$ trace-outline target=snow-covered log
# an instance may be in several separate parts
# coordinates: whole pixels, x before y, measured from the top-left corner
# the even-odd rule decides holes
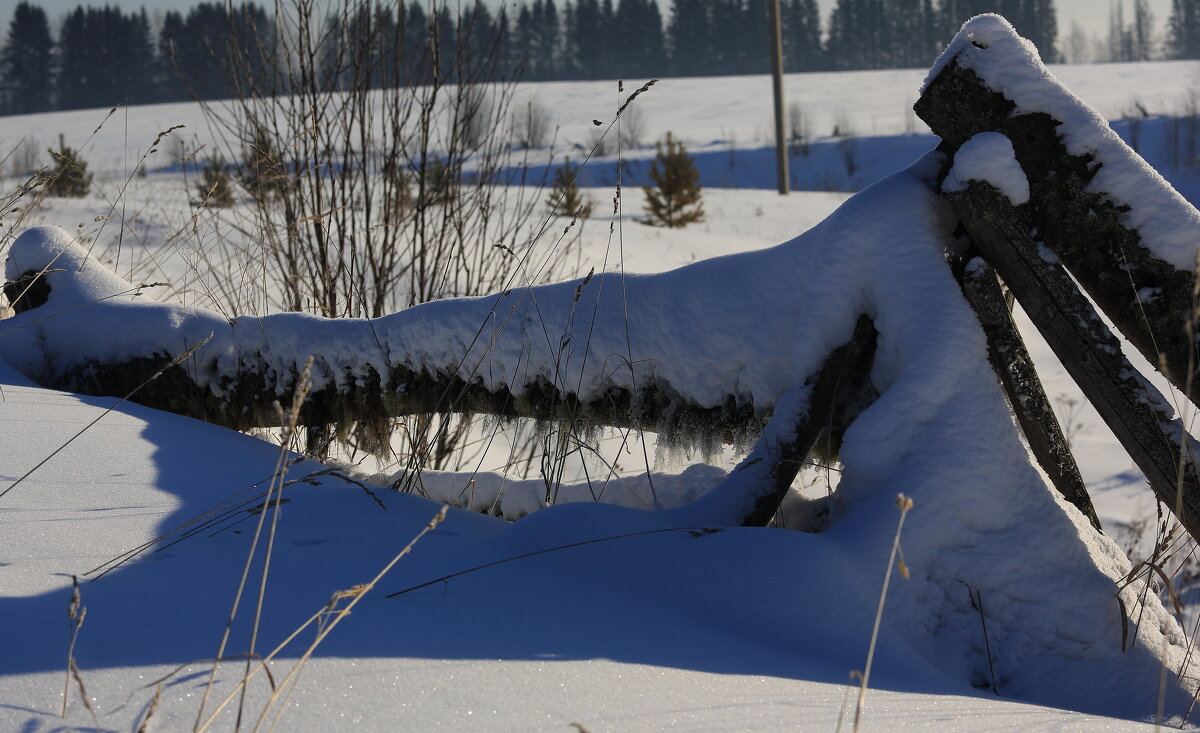
[[[91,395],[134,396],[137,402],[238,429],[279,425],[274,402],[291,394],[308,357],[314,358],[313,387],[299,414],[302,425],[344,425],[351,421],[369,423],[400,415],[435,413],[474,413],[671,431],[682,427],[724,441],[754,433],[770,402],[747,394],[736,378],[703,393],[685,391],[661,348],[650,370],[625,356],[624,319],[617,300],[626,284],[613,276],[600,276],[552,288],[516,289],[474,301],[444,301],[374,320],[318,318],[295,313],[225,319],[215,313],[153,302],[141,296],[145,287],[126,282],[85,253],[60,228],[32,228],[15,241],[7,263],[5,292],[19,316],[5,323],[7,353],[41,383]],[[204,340],[211,340],[193,356],[148,382],[152,375]],[[14,339],[36,333],[36,344],[13,357]],[[659,323],[654,332],[670,332],[672,323]],[[511,363],[509,374],[496,367]]]
[[[795,320],[802,305],[782,296],[790,283],[777,275],[798,267],[791,259],[751,256],[706,262],[660,276],[600,275],[558,285],[508,290],[485,298],[434,302],[375,320],[325,319],[294,313],[227,319],[210,311],[152,302],[141,296],[144,287],[126,282],[91,258],[59,228],[29,229],[13,244],[7,263],[8,294],[18,315],[5,321],[3,348],[6,359],[43,384],[88,394],[125,396],[136,391],[135,401],[239,429],[278,424],[274,402],[290,395],[308,357],[314,357],[313,387],[299,417],[303,425],[375,424],[397,415],[452,412],[570,421],[575,425],[636,426],[706,444],[755,438],[778,398],[790,385],[817,376],[826,355],[845,342],[854,326],[811,342],[801,373],[795,375],[796,353],[781,347],[776,318]],[[204,345],[180,364],[146,380],[206,338]],[[866,341],[855,352],[870,353]]]
[[[1029,215],[1039,240],[1049,247],[1130,342],[1175,385],[1195,400],[1200,393],[1200,370],[1197,365],[1194,289],[1197,247],[1200,242],[1200,214],[1112,131],[1105,119],[1066,90],[1041,63],[1035,47],[1017,34],[1002,17],[987,14],[967,22],[930,72],[914,111],[954,150],[982,132],[1000,132],[1008,138],[1027,180]]]

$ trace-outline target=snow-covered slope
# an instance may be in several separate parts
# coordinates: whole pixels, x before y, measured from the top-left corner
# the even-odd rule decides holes
[[[566,730],[575,722],[593,731],[670,728],[693,730],[830,729],[845,708],[847,671],[862,668],[876,588],[886,559],[874,540],[859,548],[851,537],[821,539],[793,532],[735,529],[697,536],[685,530],[623,536],[662,528],[643,514],[593,505],[550,510],[513,525],[456,509],[337,627],[305,670],[281,720],[283,730],[318,731],[357,726],[365,730]],[[231,499],[251,499],[275,466],[276,449],[257,440],[128,403],[105,415],[113,399],[83,399],[36,387],[4,369],[0,464],[6,487],[95,419],[101,421],[27,477],[3,499],[4,566],[0,568],[0,616],[3,620],[0,727],[37,731],[57,727],[65,672],[71,575],[97,567]],[[157,679],[166,678],[148,730],[182,730],[192,726],[227,615],[256,517],[241,506],[181,533],[81,590],[87,614],[74,652],[102,729],[130,730],[149,708]],[[416,497],[376,491],[386,510],[358,487],[322,477],[287,487],[258,647],[265,652],[325,604],[333,593],[371,579],[437,511],[437,505]],[[1136,724],[1003,700],[932,669],[910,646],[923,629],[899,622],[895,606],[889,606],[864,720],[867,729],[1018,730],[1138,729]],[[590,539],[603,540],[505,563],[390,599],[384,596],[450,573]],[[213,700],[226,698],[244,669],[241,659],[221,665]],[[245,715],[254,721],[270,693],[261,674],[250,686]],[[313,634],[310,629],[271,667],[280,682]],[[67,725],[92,726],[72,680]],[[230,650],[245,650],[249,613],[242,611]],[[1154,679],[1143,678],[1142,711],[1153,707]],[[1110,699],[1103,707],[1122,715],[1132,709]],[[1081,689],[1103,681],[1089,675],[1078,679]],[[301,464],[291,473],[298,478],[317,467]],[[870,557],[868,568],[852,564],[850,556]],[[217,727],[232,727],[231,713]]]

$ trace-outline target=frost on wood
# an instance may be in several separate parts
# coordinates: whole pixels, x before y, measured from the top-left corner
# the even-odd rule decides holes
[[[1010,142],[1029,186],[1030,217],[1040,237],[1134,346],[1176,386],[1194,398],[1200,393],[1200,373],[1197,369],[1193,295],[1200,214],[1114,133],[1103,118],[1061,86],[1040,61],[1031,43],[1019,37],[1003,17],[985,14],[966,23],[931,72],[914,110],[951,149],[969,149],[969,141],[981,133],[1002,133]]]

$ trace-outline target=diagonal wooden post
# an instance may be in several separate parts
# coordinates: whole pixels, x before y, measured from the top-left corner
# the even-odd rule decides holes
[[[1173,512],[1193,538],[1200,538],[1200,484],[1195,461],[1197,443],[1173,416],[1173,410],[1160,393],[1136,371],[1122,353],[1119,342],[1061,265],[1047,260],[1030,234],[1033,228],[1026,205],[1014,206],[1004,194],[987,182],[974,181],[963,192],[943,193],[976,245],[1001,276],[1072,377],[1146,477],[1155,493]]]
[[[955,264],[954,272],[965,295],[979,318],[987,339],[989,360],[1005,391],[1011,408],[1035,458],[1059,493],[1085,515],[1096,530],[1103,531],[1076,462],[1035,369],[1033,362],[1013,319],[994,270],[983,257],[971,257],[969,253]]]

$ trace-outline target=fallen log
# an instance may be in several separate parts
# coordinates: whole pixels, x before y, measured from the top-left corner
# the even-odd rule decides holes
[[[545,421],[569,421],[573,430],[602,426],[643,429],[707,450],[719,443],[746,443],[757,437],[777,395],[788,387],[788,352],[778,350],[778,336],[758,327],[763,307],[789,313],[790,303],[741,307],[742,320],[729,323],[727,301],[711,297],[714,286],[747,294],[743,282],[712,284],[716,264],[690,268],[661,285],[653,277],[631,278],[608,274],[556,285],[508,290],[479,299],[435,302],[378,319],[326,319],[294,313],[226,319],[211,311],[136,300],[139,290],[90,258],[61,229],[41,228],[25,232],[13,245],[8,263],[9,295],[19,313],[1,328],[5,359],[41,384],[85,394],[132,396],[136,402],[236,429],[279,424],[275,402],[290,397],[308,357],[313,356],[312,387],[300,410],[299,423],[355,431],[361,447],[386,454],[393,417],[437,413],[480,414]],[[692,334],[720,316],[734,335],[731,353],[714,353]],[[651,318],[628,332],[625,297],[647,303]],[[203,340],[203,348],[147,383],[148,378]]]
[[[1200,481],[1194,459],[1198,445],[1174,416],[1174,411],[1160,393],[1136,371],[1122,353],[1120,343],[1062,267],[1051,259],[1033,238],[1028,205],[1014,205],[1007,195],[987,181],[973,181],[963,191],[943,193],[975,244],[995,268],[1077,384],[1147,478],[1157,497],[1169,507],[1192,536],[1200,539]]]
[[[814,445],[821,443],[834,452],[851,420],[875,396],[868,379],[877,336],[871,319],[860,316],[849,340],[791,381],[794,386],[775,402],[757,403],[731,391],[718,405],[703,405],[683,394],[666,378],[614,380],[585,397],[569,388],[567,363],[575,337],[568,324],[558,346],[561,359],[487,381],[480,366],[492,348],[512,348],[501,341],[502,313],[489,299],[425,306],[372,321],[318,318],[292,313],[225,320],[213,313],[166,304],[130,302],[141,288],[119,279],[69,242],[59,229],[27,231],[14,246],[14,258],[38,263],[11,280],[7,291],[20,316],[4,321],[5,355],[44,384],[86,394],[128,396],[139,403],[238,429],[276,424],[283,418],[275,403],[288,396],[300,379],[302,353],[312,355],[311,378],[314,384],[301,404],[297,423],[358,429],[358,442],[386,452],[393,416],[441,412],[472,413],[568,422],[572,429],[601,425],[651,428],[670,443],[673,432],[728,442],[758,436],[754,450],[724,484],[687,511],[701,524],[766,525],[772,518]],[[543,308],[573,290],[571,309],[601,278],[536,289]],[[466,344],[412,346],[424,326]],[[179,354],[164,350],[165,344],[177,344]],[[494,300],[502,302],[515,296],[502,292]],[[764,430],[763,413],[772,415]]]
[[[994,270],[983,258],[966,256],[955,263],[955,274],[966,297],[978,316],[988,342],[988,358],[1007,395],[1009,404],[1027,440],[1031,451],[1057,491],[1086,516],[1096,530],[1103,531],[1076,462],[1011,314]]]
[[[1041,63],[1031,45],[1022,41],[1004,20],[992,15],[970,21],[944,54],[913,109],[953,151],[980,132],[999,132],[1009,138],[1030,186],[1030,225],[1128,340],[1177,387],[1194,401],[1200,394],[1200,371],[1197,359],[1196,245],[1200,232],[1200,215],[1112,132],[1105,120],[1057,83]]]

